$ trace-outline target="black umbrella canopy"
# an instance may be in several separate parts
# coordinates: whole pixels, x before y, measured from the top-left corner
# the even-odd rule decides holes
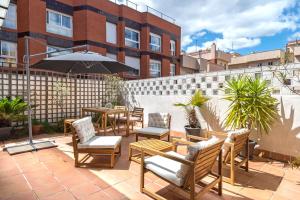
[[[34,68],[52,71],[60,72],[64,73],[85,74],[95,73],[110,74],[131,71],[135,70],[135,69],[112,59],[94,52],[88,51],[84,51],[82,52],[76,52],[68,54],[56,56],[54,57],[46,58],[40,61],[32,66]]]

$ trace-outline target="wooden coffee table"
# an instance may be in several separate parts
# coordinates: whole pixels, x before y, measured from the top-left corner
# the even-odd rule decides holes
[[[146,148],[159,151],[169,151],[174,150],[174,148],[173,144],[165,141],[163,141],[156,139],[149,139],[147,140],[143,140],[136,142],[130,143],[129,148],[129,160],[136,161],[134,162],[140,163],[141,161],[140,159],[141,155],[140,151],[141,153],[142,148]],[[133,150],[139,151],[139,153],[135,154],[132,153]]]

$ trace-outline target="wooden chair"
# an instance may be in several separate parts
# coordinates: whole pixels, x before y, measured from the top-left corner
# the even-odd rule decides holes
[[[149,113],[148,122],[148,127],[143,128],[135,130],[134,132],[136,135],[136,141],[138,141],[138,137],[144,137],[148,139],[158,139],[160,140],[166,137],[167,137],[167,140],[170,141],[170,133],[171,115],[168,113]]]
[[[132,132],[134,128],[134,124],[138,122],[142,124],[142,129],[144,126],[144,108],[134,107],[133,111],[129,113],[129,114],[128,118],[129,117],[128,121],[130,127],[131,125],[131,127]],[[127,117],[125,116],[121,117],[120,118],[118,121],[118,123],[126,123]]]
[[[89,137],[91,138],[84,142],[80,142],[80,137],[78,133],[78,127],[74,127],[74,123],[78,123],[79,120],[81,120],[80,123],[90,123],[90,128],[91,126],[95,133],[96,132],[93,126],[91,119],[91,117],[85,117],[87,118],[80,119],[72,123],[72,140],[74,152],[75,163],[75,167],[86,166],[97,167],[102,166],[100,167],[107,166],[113,168],[115,164],[115,157],[121,155],[121,136],[91,136]],[[86,163],[87,160],[94,155],[109,155],[110,157],[110,163],[108,164],[96,164]],[[79,160],[79,154],[82,153],[86,154],[83,158]]]
[[[247,173],[249,169],[249,136],[250,132],[251,131],[247,130],[242,134],[234,134],[232,138],[228,142],[228,134],[223,132],[217,132],[211,131],[207,134],[212,135],[226,139],[223,148],[223,162],[224,166],[229,166],[230,168],[230,176],[228,177],[224,177],[223,180],[233,185],[234,185],[235,181],[235,171],[239,168],[243,168]],[[239,153],[244,150],[245,151],[245,155],[243,158]]]
[[[168,152],[168,153],[147,149],[142,149],[141,160],[141,176],[140,191],[150,196],[155,199],[161,200],[166,199],[157,194],[152,192],[145,188],[144,181],[145,172],[150,171],[157,176],[178,188],[179,188],[189,195],[189,199],[193,200],[200,198],[207,192],[211,189],[216,190],[221,197],[222,193],[222,146],[225,140],[219,140],[218,142],[210,146],[204,148],[198,151],[192,160],[188,160],[184,158],[184,156],[177,155],[173,153]],[[185,165],[187,174],[181,178],[179,178],[175,175],[179,172],[174,170],[177,165]],[[178,140],[173,144],[177,145],[180,144],[189,145],[194,143],[187,141]],[[213,165],[217,159],[218,156],[218,168],[217,173],[212,172]],[[208,183],[205,183],[201,180],[208,176],[212,176],[212,181]],[[146,158],[145,155],[156,155],[156,160],[161,159],[160,163],[155,161],[154,156]],[[196,186],[200,186],[204,188],[198,192],[196,192]],[[215,188],[216,184],[219,187]],[[151,158],[154,161],[150,161]]]

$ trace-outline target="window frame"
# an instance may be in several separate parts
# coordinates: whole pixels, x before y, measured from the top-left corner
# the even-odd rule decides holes
[[[175,76],[176,74],[176,64],[172,63],[170,63],[170,76]],[[175,70],[173,72],[172,68],[173,69]],[[175,68],[173,68],[173,67],[174,67]]]
[[[0,40],[0,60],[5,59],[3,60],[8,59],[14,59],[14,62],[8,62],[6,63],[10,63],[17,64],[18,60],[18,54],[17,43],[12,42],[4,40]],[[11,46],[9,45],[14,45],[15,51],[15,56],[7,55],[2,54],[2,47],[3,49],[2,44],[5,43],[9,44],[8,46],[9,50],[8,51],[10,55],[11,50]],[[5,61],[0,61],[4,63],[5,63]]]
[[[129,66],[130,65],[126,64],[126,57],[129,58],[134,58],[139,60],[139,69],[135,69],[133,66],[132,69],[133,67],[135,71],[138,71],[138,73],[133,72],[131,71],[127,73],[132,74],[136,76],[140,76],[141,74],[141,58],[140,57],[126,56],[125,54],[125,62],[124,63]]]
[[[139,49],[140,49],[140,32],[141,31],[137,30],[127,27],[126,26],[124,30],[124,34],[125,46],[132,48]],[[134,32],[138,34],[138,41],[133,40],[128,38],[126,38],[126,30],[128,30]],[[138,44],[137,47],[133,47],[126,44],[126,40],[130,42],[132,42]]]
[[[117,24],[106,21],[106,37],[106,42],[112,44],[117,44]],[[111,24],[115,26],[115,34],[114,32],[115,36],[115,41],[114,42],[110,41],[108,41],[108,28],[107,30],[108,25],[107,27],[108,24]]]
[[[61,55],[66,55],[64,54],[72,53],[72,50],[67,50],[66,51],[64,47],[60,47],[51,45],[47,45],[46,50],[46,52],[50,52],[52,51],[47,49],[51,48],[55,50],[56,49],[60,50],[64,50],[64,51],[50,53],[45,56],[49,57],[53,57]],[[50,54],[58,54],[56,55],[50,56],[52,55]]]
[[[176,41],[174,40],[170,40],[170,52],[171,56],[176,56]],[[174,44],[174,49],[172,48],[173,46]]]
[[[60,35],[67,37],[73,37],[73,16],[69,15],[59,12],[50,9],[46,9],[46,30],[47,32],[55,34]],[[57,14],[60,16],[60,25],[58,25],[50,23],[49,12]],[[55,27],[59,29],[62,29],[66,31],[70,31],[70,34],[64,34],[58,31],[53,31],[48,29],[48,26]],[[63,23],[63,16],[66,17],[68,17],[70,20],[70,28],[66,27],[62,25]]]
[[[149,45],[151,51],[157,52],[161,52],[162,48],[162,37],[160,35],[156,34],[150,32]],[[151,42],[151,37],[155,37],[159,38],[160,44],[161,45],[159,45],[152,43]],[[152,50],[152,46],[157,47],[159,47],[159,50],[153,49]]]
[[[13,3],[10,3],[7,11],[6,17],[3,23],[3,27],[10,29],[12,29],[16,30],[17,28],[17,5]],[[14,6],[15,8],[15,18],[12,20],[8,18],[9,8],[11,8],[11,6]],[[5,24],[8,22],[5,20],[8,20],[12,22],[13,21],[14,23],[14,25],[15,26],[11,27]]]
[[[161,61],[152,59],[150,59],[149,66],[149,75],[152,79],[153,78],[161,77],[162,73],[161,75],[162,68],[162,64]],[[159,64],[160,67],[159,70],[153,70],[152,67],[152,63],[155,64]],[[159,76],[154,76],[150,75],[153,74],[150,72],[155,71],[159,72]]]

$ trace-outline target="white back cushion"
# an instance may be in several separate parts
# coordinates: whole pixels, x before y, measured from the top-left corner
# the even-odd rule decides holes
[[[188,154],[186,155],[186,159],[191,161],[194,160],[195,155],[199,152],[198,151],[202,150],[215,144],[219,142],[219,139],[217,137],[213,136],[211,136],[213,137],[206,141],[201,141],[196,143],[192,145],[189,145],[188,148]]]
[[[169,113],[149,113],[148,118],[149,118],[148,121],[148,125],[149,127],[153,127],[169,129],[169,125],[170,115]]]
[[[72,123],[72,125],[77,133],[80,140],[80,143],[84,143],[91,139],[93,137],[94,137],[96,132],[93,125],[92,121],[92,117],[90,116],[83,118],[75,121],[75,122]]]

